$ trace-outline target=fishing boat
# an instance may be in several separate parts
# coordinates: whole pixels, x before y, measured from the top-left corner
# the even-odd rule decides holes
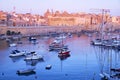
[[[67,56],[68,55],[69,56],[70,55],[70,51],[67,49],[62,49],[58,52],[58,56]]]
[[[13,50],[10,54],[9,56],[12,57],[16,57],[25,55],[25,51]]]
[[[25,60],[43,60],[43,56],[38,54],[35,52],[31,52],[28,56],[27,54]]]

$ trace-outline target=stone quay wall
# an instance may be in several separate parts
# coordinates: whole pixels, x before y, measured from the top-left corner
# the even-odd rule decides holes
[[[27,36],[32,35],[36,35],[45,34],[49,34],[49,32],[59,32],[57,33],[62,32],[80,32],[82,30],[87,30],[85,29],[90,30],[99,30],[97,29],[101,26],[99,25],[91,26],[87,27],[83,26],[23,26],[25,27],[21,26],[12,26],[0,25],[0,34],[6,34],[6,33],[8,30],[16,32],[22,32],[20,33],[25,36],[29,35]],[[114,24],[110,25],[112,24],[107,24],[106,27],[111,28],[114,30],[115,29],[120,29],[120,25]]]
[[[7,27],[8,26],[0,26],[0,34],[6,34],[6,33],[8,30],[16,32],[21,32],[21,34],[26,35],[33,35],[46,34],[50,32],[72,32],[81,31],[82,29],[82,27],[78,26],[29,26],[23,27],[13,26],[15,27],[11,26]]]

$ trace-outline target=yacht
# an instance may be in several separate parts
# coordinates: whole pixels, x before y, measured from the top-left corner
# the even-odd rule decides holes
[[[35,52],[31,52],[28,56],[27,54],[25,60],[43,60],[43,56],[41,55],[39,55]]]

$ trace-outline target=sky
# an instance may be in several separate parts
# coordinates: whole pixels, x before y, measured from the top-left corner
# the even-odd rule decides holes
[[[93,10],[90,9],[110,9],[110,14],[114,16],[120,16],[120,0],[0,0],[0,10],[7,11],[7,12],[11,12],[15,10],[15,12],[20,13],[29,13],[29,12],[33,14],[38,14],[43,15],[46,11],[47,9],[52,10],[53,10],[53,12],[58,10],[59,11],[61,12],[66,11],[70,13],[83,12],[88,12],[86,13],[90,12],[95,13],[100,13],[100,11],[97,11],[97,12]]]

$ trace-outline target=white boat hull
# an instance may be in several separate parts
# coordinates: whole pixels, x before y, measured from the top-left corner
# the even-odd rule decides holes
[[[14,47],[18,45],[14,43],[13,44],[9,44],[10,47]]]
[[[24,52],[19,52],[21,53],[12,54],[12,52],[9,56],[11,57],[15,57],[22,56],[26,53]]]
[[[24,59],[27,60],[42,60],[43,58],[44,57],[37,55],[38,56],[34,55],[36,56],[30,56],[32,55],[28,56]]]

